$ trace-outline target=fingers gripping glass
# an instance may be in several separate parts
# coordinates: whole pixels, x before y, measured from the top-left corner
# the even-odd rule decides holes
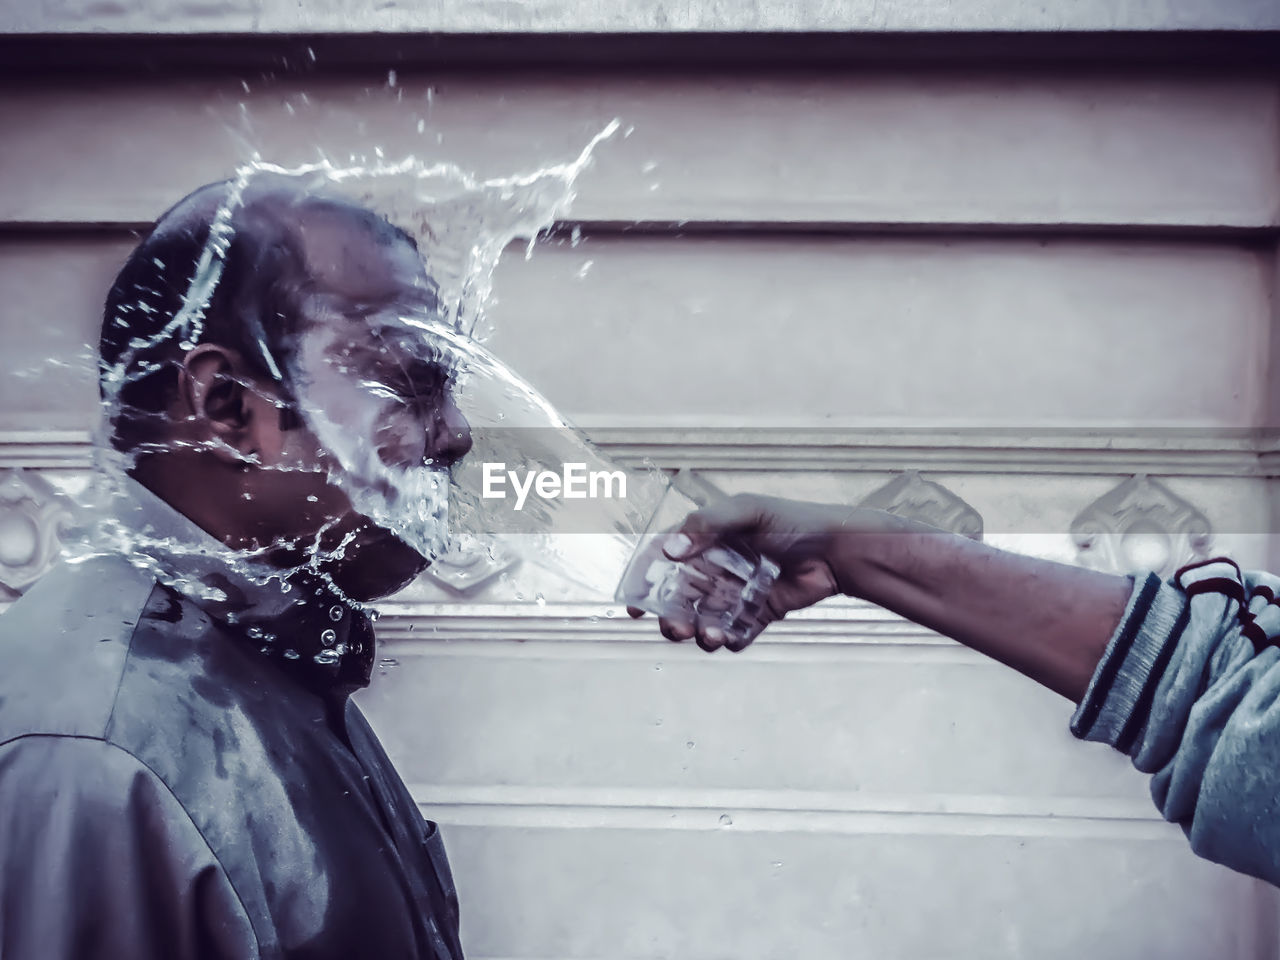
[[[703,497],[686,486],[683,491],[673,486],[664,495],[621,578],[614,598],[619,602],[672,621],[693,625],[704,631],[713,628],[722,632],[726,645],[732,649],[744,647],[762,631],[770,618],[766,599],[781,569],[774,561],[739,541],[715,545],[687,559],[673,560],[666,553],[668,549],[679,556],[684,552],[673,548],[672,541],[684,539],[662,530],[669,530],[673,520],[682,519]]]

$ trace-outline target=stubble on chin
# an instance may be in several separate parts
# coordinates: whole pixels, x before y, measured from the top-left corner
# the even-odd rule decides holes
[[[369,525],[358,531],[345,547],[341,558],[334,557],[322,567],[341,591],[354,600],[364,602],[383,598],[397,592],[407,586],[428,567],[428,561],[391,532]]]

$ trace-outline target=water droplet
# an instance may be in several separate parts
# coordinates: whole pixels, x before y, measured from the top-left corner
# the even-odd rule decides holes
[[[612,618],[616,615],[614,610],[610,609],[606,611],[605,616],[608,618]]]
[[[250,639],[261,639],[263,635],[263,631],[257,626],[248,627],[247,634]]]
[[[325,629],[320,636],[320,641],[323,646],[330,647],[336,642],[336,634],[334,630],[330,629]]]
[[[772,861],[772,867],[776,869],[780,868],[784,865],[782,861]]]
[[[655,719],[654,726],[662,726],[664,721],[663,722],[663,718],[660,717]]]
[[[719,824],[724,827],[728,827],[733,825],[733,819],[727,812],[719,817]]]
[[[546,597],[541,593],[537,593],[535,596],[535,603],[540,607],[545,607],[546,603]]]
[[[653,668],[655,672],[660,672],[662,669],[662,663],[656,663]]]
[[[343,609],[341,605],[335,604],[329,610],[329,616],[332,622],[339,622],[343,616]]]
[[[340,660],[340,656],[336,650],[323,650],[314,655],[314,662],[321,665],[330,665],[335,664]]]
[[[384,657],[379,660],[379,665],[385,668],[392,668],[398,666],[399,662],[396,658]]]
[[[288,649],[284,651],[283,656],[287,659],[291,660],[295,660],[299,659],[299,654],[296,650]]]
[[[397,76],[396,71],[393,69],[388,71],[387,81],[387,85],[392,88],[396,87],[397,83]]]

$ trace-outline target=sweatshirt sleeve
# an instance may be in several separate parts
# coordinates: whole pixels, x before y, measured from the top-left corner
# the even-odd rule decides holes
[[[99,739],[28,735],[0,746],[0,955],[7,960],[224,960],[259,957],[250,923],[224,872],[184,810],[159,779],[127,752]]]
[[[1136,581],[1124,615],[1070,724],[1078,738],[1106,743],[1130,756],[1136,768],[1152,775],[1151,794],[1163,817],[1182,826],[1196,854],[1280,886],[1280,648],[1280,579],[1268,573],[1244,573],[1231,561],[1217,558],[1182,569],[1166,583],[1153,575]]]

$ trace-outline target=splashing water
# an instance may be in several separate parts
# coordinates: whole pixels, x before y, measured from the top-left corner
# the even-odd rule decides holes
[[[681,518],[694,502],[674,497],[660,472],[626,472],[596,452],[535,389],[485,348],[486,310],[502,251],[522,239],[528,257],[538,236],[566,212],[595,148],[620,127],[616,120],[596,134],[573,161],[506,178],[476,179],[452,164],[426,165],[414,157],[342,167],[325,160],[291,169],[256,159],[235,172],[207,221],[207,236],[172,313],[158,307],[164,295],[144,282],[108,323],[132,332],[133,315],[162,321],[156,333],[134,335],[101,377],[106,407],[114,413],[166,421],[159,437],[118,451],[101,435],[98,446],[105,502],[87,549],[121,552],[180,590],[217,602],[252,593],[254,611],[262,611],[261,588],[276,582],[270,598],[282,605],[306,602],[288,589],[295,576],[322,580],[335,595],[358,607],[362,601],[334,577],[379,558],[407,547],[415,567],[395,583],[402,586],[445,550],[450,538],[507,538],[516,552],[611,599],[619,583],[623,599],[656,613],[698,613],[691,573],[651,549],[637,550],[641,534]],[[309,532],[258,536],[252,548],[232,549],[179,525],[157,523],[138,489],[124,481],[140,455],[186,449],[217,453],[225,463],[240,462],[257,485],[274,470],[294,475],[269,488],[272,509],[258,513],[259,523],[293,531],[308,526],[297,484],[323,478],[304,502],[317,505]],[[211,328],[229,310],[235,330],[274,384],[224,375],[207,388],[253,393],[262,417],[274,406],[280,418],[279,447],[268,458],[220,439],[182,434],[162,415],[126,402],[126,392],[165,367],[153,355],[176,367],[189,362],[195,349],[229,333]],[[776,568],[724,549],[704,555],[744,584],[740,597],[708,596],[707,615],[729,633],[750,630]],[[489,498],[486,468],[498,463],[526,493],[538,475],[536,499]],[[571,465],[607,488],[603,497],[569,494]],[[541,482],[563,468],[564,497],[546,496]],[[412,282],[405,273],[406,231],[416,246]],[[328,629],[321,664],[342,655]],[[384,583],[362,593],[374,599],[397,588]],[[246,486],[244,510],[253,507],[254,494]],[[346,495],[345,507],[332,500],[334,489]]]
[[[440,291],[443,323],[461,335],[483,341],[491,331],[483,327],[484,310],[492,291],[493,275],[503,251],[516,240],[526,241],[526,256],[531,256],[538,236],[567,213],[576,194],[575,182],[591,161],[597,147],[616,133],[621,124],[615,119],[593,136],[574,160],[506,178],[478,179],[450,162],[426,165],[413,156],[394,162],[376,156],[371,164],[343,168],[328,160],[288,169],[257,160],[245,168],[250,174],[264,172],[313,178],[317,189],[335,185],[355,201],[383,214],[413,235]]]
[[[324,561],[341,560],[354,539],[327,522],[312,534],[239,550],[152,521],[135,488],[124,480],[142,454],[180,449],[189,442],[170,438],[139,444],[126,452],[112,448],[108,435],[118,414],[135,410],[124,401],[127,388],[157,371],[160,364],[143,358],[172,344],[185,353],[208,339],[210,306],[226,276],[229,258],[250,196],[273,178],[285,178],[308,194],[339,197],[380,214],[412,236],[427,267],[433,298],[432,309],[409,309],[378,318],[382,328],[413,344],[418,357],[446,367],[457,390],[488,397],[469,414],[483,425],[490,406],[495,419],[561,429],[568,425],[537,391],[484,349],[485,315],[499,258],[513,242],[524,241],[528,257],[537,238],[567,211],[575,195],[575,181],[591,161],[594,150],[619,129],[616,120],[594,135],[574,160],[511,177],[479,179],[448,163],[427,164],[415,157],[343,167],[326,160],[289,169],[256,157],[236,171],[208,225],[207,240],[194,264],[180,304],[154,333],[131,337],[115,362],[103,365],[100,380],[108,416],[97,432],[98,501],[79,542],[68,551],[73,562],[102,553],[120,553],[180,590],[217,602],[228,595],[221,575],[230,568],[243,580],[261,587],[274,582],[287,597],[290,577],[302,571],[322,577],[337,596],[359,607],[327,574]],[[377,446],[369,441],[380,425],[371,417],[363,433],[306,395],[307,377],[297,377],[296,358],[274,349],[262,318],[245,318],[260,361],[279,382],[298,381],[301,414],[328,456],[302,452],[284,465],[259,469],[324,472],[375,525],[389,529],[429,560],[441,551],[448,538],[449,472],[439,467],[397,468],[381,463]],[[154,315],[153,290],[144,290],[107,322],[131,330],[134,315]],[[369,400],[386,401],[390,396],[385,384],[367,378],[358,385]],[[304,558],[282,564],[283,555]]]

